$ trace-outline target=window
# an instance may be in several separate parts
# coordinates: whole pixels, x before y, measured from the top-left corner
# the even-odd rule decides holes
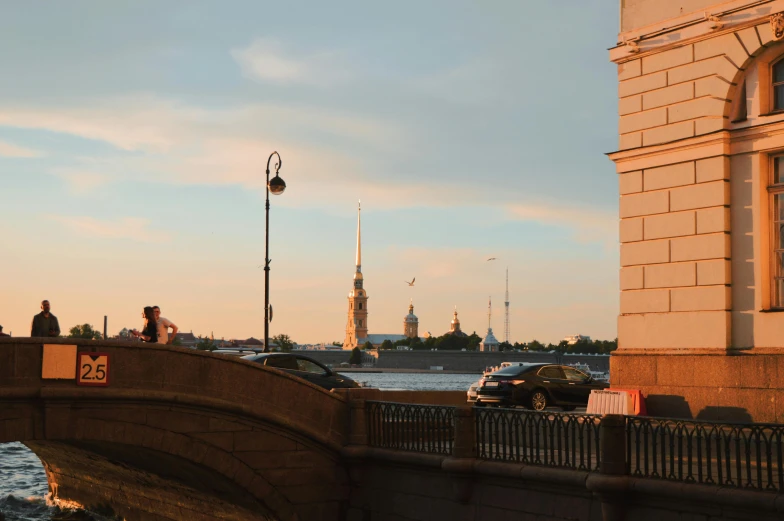
[[[771,183],[768,188],[772,218],[772,227],[771,248],[773,256],[771,270],[773,282],[772,308],[784,308],[784,154],[772,158],[773,163]]]
[[[580,371],[573,368],[567,367],[563,367],[564,372],[567,380],[577,382],[582,382],[588,379],[588,376]]]
[[[538,373],[539,376],[545,378],[560,379],[564,379],[563,372],[560,367],[556,366],[546,366],[541,369]]]
[[[362,320],[357,321],[359,322],[359,327],[362,327]]]
[[[296,359],[297,366],[297,370],[301,371],[320,375],[325,376],[327,375],[327,371],[322,367],[312,361],[300,358]]]
[[[362,310],[363,309],[363,305],[360,301],[359,306],[359,310]]]
[[[775,63],[772,68],[772,84],[773,110],[775,111],[784,110],[784,58]]]
[[[297,364],[293,357],[289,356],[270,356],[265,359],[265,365],[271,367],[284,369],[298,370]]]

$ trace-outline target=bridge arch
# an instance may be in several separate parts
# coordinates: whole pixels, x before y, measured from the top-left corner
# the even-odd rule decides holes
[[[111,386],[104,388],[77,387],[74,380],[42,380],[42,339],[4,339],[0,341],[0,442],[20,441],[26,444],[43,460],[52,493],[65,500],[109,504],[118,494],[137,509],[186,508],[209,520],[210,512],[204,512],[204,497],[215,498],[228,518],[247,519],[250,512],[258,519],[292,520],[338,519],[348,495],[348,481],[338,453],[346,441],[348,406],[343,398],[281,372],[237,359],[175,347],[127,342],[79,341],[79,350],[108,352],[111,362]],[[180,493],[179,500],[162,493],[150,499],[148,481],[166,479]],[[58,338],[55,343],[65,344],[74,340]]]

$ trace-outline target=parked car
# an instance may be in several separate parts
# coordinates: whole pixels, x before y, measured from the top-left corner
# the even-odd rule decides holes
[[[587,405],[589,395],[593,389],[605,389],[610,386],[606,383],[595,380],[590,376],[570,366],[547,364],[526,364],[517,366],[510,366],[485,376],[477,390],[476,406],[488,404],[506,406],[522,406],[541,411],[550,406],[558,406],[569,412],[581,405]]]
[[[481,379],[473,384],[472,383],[467,392],[467,401],[470,405],[470,403],[475,403],[477,399],[477,390],[481,385],[482,381]]]
[[[281,370],[328,390],[335,388],[356,388],[361,387],[356,381],[334,372],[320,363],[306,356],[288,353],[261,353],[241,357],[245,359],[269,367]]]

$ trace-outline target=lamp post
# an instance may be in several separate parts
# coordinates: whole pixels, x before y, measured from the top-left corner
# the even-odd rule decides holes
[[[269,352],[269,325],[270,317],[269,294],[269,273],[270,269],[269,248],[269,212],[270,208],[269,195],[271,191],[274,195],[278,195],[282,194],[286,187],[285,182],[278,175],[279,170],[282,165],[282,159],[276,150],[268,158],[266,173],[266,205],[265,203],[266,217],[265,252],[265,264],[264,268],[265,274],[265,314],[264,337],[264,352]],[[270,181],[270,164],[273,156],[277,156],[277,161],[275,164],[275,177]]]

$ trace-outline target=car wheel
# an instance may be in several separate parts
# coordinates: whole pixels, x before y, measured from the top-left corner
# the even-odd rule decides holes
[[[485,407],[485,403],[482,402],[478,400],[474,402],[474,406],[477,407]]]
[[[576,406],[572,405],[568,406],[562,406],[563,411],[568,412],[574,411],[576,408]]]
[[[533,392],[530,399],[530,408],[537,411],[542,411],[549,405],[549,401],[546,392],[540,389]]]

